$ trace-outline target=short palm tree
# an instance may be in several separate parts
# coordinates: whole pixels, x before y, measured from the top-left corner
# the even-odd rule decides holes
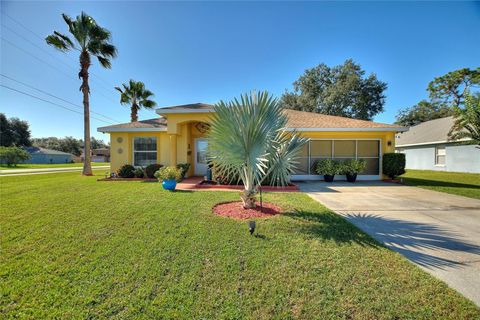
[[[457,139],[468,138],[475,142],[476,144],[480,146],[480,94],[474,95],[467,94],[465,100],[465,106],[463,109],[457,108],[455,112],[455,122],[452,128],[449,133],[449,139]]]
[[[217,173],[225,177],[237,177],[244,183],[244,191],[241,197],[245,208],[255,207],[255,195],[259,186],[268,178],[271,185],[287,185],[291,174],[295,168],[295,159],[300,149],[308,140],[301,137],[294,132],[286,133],[285,129],[287,122],[287,118],[277,100],[265,92],[246,94],[241,96],[240,100],[236,99],[228,103],[221,101],[214,106],[216,113],[212,116],[209,134],[209,155]]]
[[[84,163],[82,175],[92,175],[91,162],[90,124],[89,97],[90,92],[89,83],[89,68],[91,64],[91,56],[95,56],[104,68],[111,68],[111,63],[110,59],[116,57],[116,47],[110,43],[111,35],[109,31],[99,26],[93,18],[83,12],[74,20],[65,14],[62,16],[68,27],[70,34],[74,37],[72,38],[55,30],[53,34],[46,37],[46,42],[62,52],[73,50],[79,51],[80,69],[78,76],[83,80],[79,90],[83,92],[84,120]]]
[[[150,109],[156,106],[155,101],[148,99],[154,96],[152,92],[146,89],[144,83],[138,81],[130,80],[128,85],[122,83],[123,89],[119,87],[114,88],[121,93],[120,100],[120,104],[127,104],[131,105],[131,121],[134,122],[138,121],[138,111],[142,108]]]

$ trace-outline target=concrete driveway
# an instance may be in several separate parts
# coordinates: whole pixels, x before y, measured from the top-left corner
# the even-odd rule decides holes
[[[418,188],[383,182],[358,182],[354,184],[343,182],[326,183],[322,182],[299,183],[300,189],[316,200],[338,213],[388,247],[400,253],[419,266],[457,290],[480,306],[480,200],[447,194]]]

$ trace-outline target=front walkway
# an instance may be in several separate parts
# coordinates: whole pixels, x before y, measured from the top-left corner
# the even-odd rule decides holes
[[[480,200],[447,194],[434,191],[383,182],[357,182],[353,184],[345,182],[326,183],[322,182],[311,182],[299,183],[300,189],[315,199],[344,217],[349,221],[388,247],[400,253],[423,269],[447,283],[480,306]]]

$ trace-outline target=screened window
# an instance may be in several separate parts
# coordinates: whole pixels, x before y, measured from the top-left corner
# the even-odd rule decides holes
[[[379,158],[380,148],[380,141],[376,140],[357,140],[357,159],[364,159],[366,162],[366,169],[360,174],[367,175],[375,175],[379,174],[380,164]]]
[[[134,166],[141,166],[143,167],[148,165],[157,163],[157,137],[135,137],[133,145],[134,155]]]
[[[445,165],[445,162],[446,150],[444,145],[440,145],[435,147],[435,165]]]
[[[367,164],[366,169],[359,175],[378,175],[380,172],[380,140],[311,140],[305,145],[304,145],[298,155],[296,169],[294,174],[299,175],[314,175],[317,162],[322,159],[333,159],[341,161],[345,161],[351,159],[364,159]]]
[[[310,170],[311,174],[314,174],[317,162],[322,159],[331,158],[332,156],[332,143],[334,143],[330,140],[311,140],[310,143]]]
[[[294,174],[301,175],[305,175],[309,174],[309,147],[308,143],[304,145],[303,145],[299,152],[297,160],[296,167]]]

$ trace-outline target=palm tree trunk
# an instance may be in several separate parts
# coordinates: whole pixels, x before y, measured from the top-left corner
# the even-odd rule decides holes
[[[80,62],[81,70],[78,77],[82,78],[82,84],[80,88],[83,94],[84,116],[84,162],[82,174],[88,176],[92,176],[91,161],[91,154],[90,131],[90,126],[89,103],[89,87],[88,80],[89,76],[88,71],[90,64],[90,57],[87,51],[82,51],[80,58]]]
[[[138,121],[138,109],[139,109],[137,104],[135,103],[133,103],[131,107],[131,122],[135,122]]]
[[[245,189],[241,195],[240,196],[242,200],[244,209],[249,209],[254,208],[256,207],[255,202],[255,196],[256,192],[254,191]]]
[[[255,196],[256,192],[255,191],[253,173],[245,167],[243,170],[244,179],[244,191],[242,195],[240,196],[242,200],[244,209],[248,209],[255,208]]]

